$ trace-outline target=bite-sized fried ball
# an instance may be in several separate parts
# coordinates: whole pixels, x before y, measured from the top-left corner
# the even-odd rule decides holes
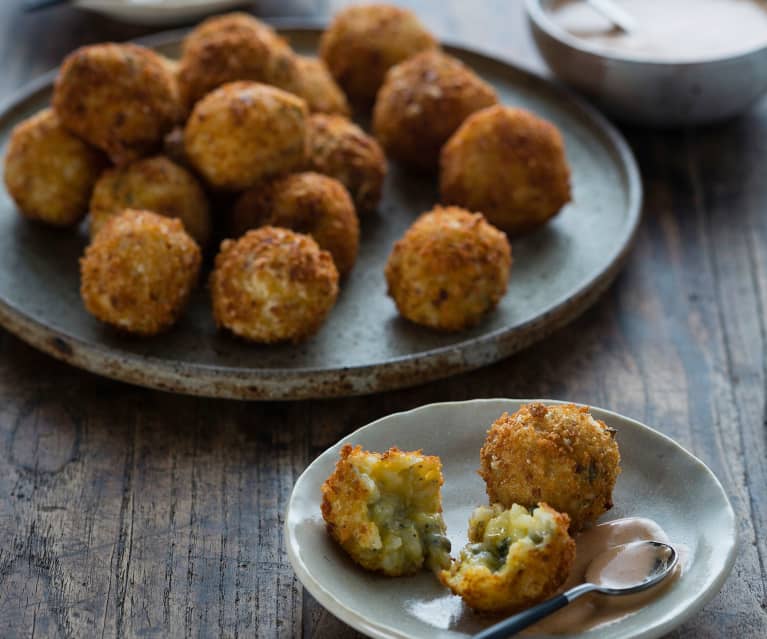
[[[374,133],[389,157],[416,169],[428,170],[437,169],[441,147],[468,116],[474,112],[497,103],[497,97],[493,88],[457,59],[437,50],[423,52],[391,68],[377,96],[373,116]]]
[[[571,404],[546,406],[540,403],[532,403],[521,407],[515,414],[504,413],[491,427],[481,453],[480,475],[484,478],[490,500],[507,506],[516,503],[529,507],[543,500],[558,510],[569,514],[572,531],[577,531],[593,523],[613,505],[612,491],[620,471],[620,456],[614,430],[591,416],[587,407],[579,407]]]
[[[83,142],[61,126],[60,122],[52,110],[46,109],[16,125],[11,134],[5,158],[4,179],[9,193],[25,216],[56,226],[70,226],[79,221],[87,212],[88,202],[94,184],[106,163],[106,159],[101,152]]]
[[[231,15],[210,18],[190,33],[185,40],[178,73],[178,81],[184,105],[188,108],[212,90],[226,83],[237,81],[251,81],[271,84],[287,90],[297,82],[298,71],[294,53],[288,44],[269,26],[247,14],[236,13]]]
[[[314,334],[320,327],[334,304],[338,294],[338,272],[328,251],[321,250],[312,237],[285,229],[267,226],[249,232],[237,240],[227,240],[222,243],[210,281],[214,318],[218,326],[226,328],[239,337],[255,342],[268,343],[289,341],[298,342]]]
[[[446,331],[457,331],[478,323],[489,310],[495,307],[506,291],[511,263],[511,248],[504,234],[486,222],[483,216],[457,207],[437,207],[417,219],[393,248],[385,268],[385,273],[389,294],[394,300],[400,313],[412,322],[435,329]]]
[[[339,180],[349,191],[360,214],[375,210],[380,200],[384,181],[387,171],[386,158],[379,144],[359,127],[345,117],[332,115],[314,114],[308,119],[308,168]]]
[[[540,602],[553,595],[567,579],[575,557],[575,543],[568,533],[568,516],[558,512],[542,502],[538,507],[529,511],[516,503],[508,510],[499,504],[479,507],[474,512],[469,523],[469,543],[462,549],[459,559],[453,562],[449,570],[442,571],[439,575],[441,581],[475,610],[483,612],[515,612]]]
[[[267,178],[298,169],[305,161],[307,107],[303,100],[291,94],[271,86],[249,82],[234,82],[223,86],[210,93],[196,104],[184,130],[184,144],[187,156],[194,167],[213,187],[229,190],[244,190]]]
[[[150,152],[161,145],[163,136],[182,117],[176,81],[167,65],[159,55],[152,51],[136,45],[107,43],[81,47],[65,58],[56,81],[53,96],[53,107],[64,126],[84,140],[106,151],[116,164],[126,163]]]
[[[481,110],[468,117],[443,147],[441,154],[440,192],[443,202],[462,206],[483,212],[489,221],[510,234],[520,234],[539,226],[557,213],[570,199],[570,171],[566,158],[562,136],[554,125],[524,110],[498,105]]]
[[[146,210],[169,217],[180,219],[188,233],[202,246],[209,240],[211,226],[210,213],[205,193],[195,178],[188,171],[161,155],[140,160],[124,166],[105,171],[96,183],[90,203],[90,229],[91,237],[95,236],[107,221],[127,208]]]
[[[290,175],[255,187],[243,193],[234,206],[232,224],[236,236],[244,234],[247,230],[263,226],[283,227],[312,236],[320,247],[330,252],[340,275],[345,275],[350,271],[356,260],[359,242],[359,224],[353,203],[345,187],[335,179],[312,172],[304,172]]]
[[[361,446],[353,447],[347,444],[342,449],[334,471],[322,486],[322,513],[329,532],[353,560],[368,570],[381,572],[389,577],[414,574],[424,566],[436,572],[450,566],[450,542],[445,536],[440,489],[443,482],[440,457],[423,455],[421,450],[405,452],[394,447],[382,454],[363,450]]]
[[[350,109],[345,95],[337,84],[322,60],[316,58],[301,56],[296,56],[297,75],[294,86],[286,88],[305,100],[311,112],[334,114],[348,116]]]
[[[388,69],[398,63],[423,50],[438,48],[438,43],[411,11],[390,5],[379,4],[349,7],[338,12],[322,36],[320,44],[320,55],[351,101],[365,108],[372,103]]]
[[[197,281],[201,260],[200,249],[179,221],[145,211],[127,209],[109,221],[91,242],[80,261],[81,279],[81,296],[87,310],[98,319],[122,331],[145,336],[155,335],[171,327],[180,316]]]

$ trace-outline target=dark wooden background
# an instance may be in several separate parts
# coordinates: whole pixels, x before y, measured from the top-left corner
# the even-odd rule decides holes
[[[736,510],[741,545],[734,571],[719,595],[671,637],[767,637],[767,457],[765,438],[767,259],[767,100],[737,121],[705,130],[665,133],[625,129],[643,172],[646,195],[643,224],[628,265],[606,296],[580,319],[550,339],[492,367],[428,385],[371,397],[299,403],[240,403],[173,396],[108,381],[57,363],[0,330],[0,637],[299,636],[342,639],[358,635],[322,609],[301,587],[288,564],[282,537],[282,516],[294,479],[315,456],[346,433],[385,414],[436,401],[499,396],[560,398],[603,406],[643,420],[678,440],[708,463],[721,480]],[[21,0],[0,1],[0,99],[52,66],[77,45],[109,39],[122,40],[149,32],[63,7],[32,15],[21,14]],[[519,0],[450,1],[416,0],[408,3],[438,35],[481,45],[510,59],[542,69],[527,32]],[[328,15],[343,2],[259,0],[261,15]]]

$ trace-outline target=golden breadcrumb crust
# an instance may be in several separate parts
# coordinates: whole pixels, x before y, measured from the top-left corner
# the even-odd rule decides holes
[[[376,99],[373,115],[373,132],[389,157],[417,170],[437,170],[441,147],[468,116],[474,112],[497,103],[497,97],[493,88],[457,59],[438,50],[421,52],[390,69]]]
[[[201,252],[194,240],[185,232],[181,221],[161,216],[151,212],[128,209],[111,219],[95,237],[80,260],[81,280],[81,296],[87,310],[100,320],[126,332],[148,336],[164,331],[174,324],[180,316],[197,281],[201,260]]]
[[[326,65],[321,59],[303,56],[296,56],[295,60],[296,68],[295,84],[287,89],[306,100],[309,110],[315,112],[348,116],[351,112],[345,95],[334,79]]]
[[[189,161],[211,186],[227,190],[244,190],[267,178],[298,169],[305,161],[307,107],[303,100],[291,94],[271,86],[250,82],[234,82],[222,86],[207,95],[195,105],[184,132],[184,146]]]
[[[591,416],[587,407],[579,407],[571,404],[546,406],[539,402],[523,406],[514,414],[505,413],[491,426],[480,454],[481,462],[479,473],[484,478],[490,500],[507,506],[516,503],[529,507],[543,500],[557,510],[568,514],[571,520],[571,531],[577,531],[593,523],[613,505],[612,492],[620,470],[620,456],[614,430]]]
[[[457,331],[476,324],[488,311],[496,306],[506,291],[511,264],[511,248],[504,234],[486,222],[483,216],[457,207],[437,207],[417,219],[393,248],[385,268],[385,273],[389,294],[394,300],[400,313],[410,321],[435,329],[446,331]]]
[[[233,231],[238,237],[248,230],[266,225],[286,228],[312,236],[321,248],[330,252],[340,275],[346,275],[356,262],[359,244],[359,223],[352,200],[344,186],[335,179],[314,172],[304,172],[290,175],[255,187],[243,193],[236,202],[233,211]]]
[[[558,213],[571,198],[570,187],[570,170],[566,159],[563,138],[555,126],[525,110],[497,105],[476,112],[468,117],[443,147],[441,154],[440,190],[442,201],[482,212],[492,224],[511,234],[521,234],[539,226]]]
[[[87,213],[88,201],[94,185],[101,171],[107,164],[106,159],[101,152],[85,143],[62,127],[55,113],[49,109],[45,109],[15,126],[11,134],[4,163],[4,179],[9,193],[25,216],[56,226],[69,226],[78,222]]]
[[[92,237],[96,235],[107,221],[127,208],[135,208],[150,211],[168,217],[180,219],[188,233],[203,247],[210,237],[211,221],[207,198],[201,186],[193,175],[164,156],[156,156],[139,160],[130,164],[105,171],[95,185],[90,204],[90,232]]]
[[[360,214],[374,210],[379,203],[387,170],[386,158],[377,141],[348,119],[341,116],[321,114],[313,114],[308,121],[308,152],[307,169],[335,178],[348,189]]]
[[[249,232],[237,240],[227,240],[222,243],[210,281],[214,318],[218,326],[226,328],[236,335],[251,341],[265,343],[289,341],[298,342],[314,334],[324,322],[338,295],[338,272],[328,251],[322,250],[311,237],[285,229],[267,226]]]

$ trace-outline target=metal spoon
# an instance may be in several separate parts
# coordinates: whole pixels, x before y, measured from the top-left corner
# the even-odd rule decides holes
[[[632,32],[636,30],[637,24],[634,18],[626,11],[612,0],[586,0],[588,5],[620,29],[626,33]]]
[[[607,586],[594,583],[586,582],[529,609],[515,615],[475,635],[472,639],[503,639],[517,633],[530,625],[567,605],[580,596],[592,592],[608,595],[624,595],[635,594],[655,586],[671,574],[678,562],[678,554],[674,547],[665,543],[654,541],[641,541],[613,548],[606,552],[619,556],[620,549],[631,546],[635,549],[640,545],[650,547],[653,554],[651,565],[646,575],[636,583]],[[591,566],[600,560],[601,554],[592,562]]]

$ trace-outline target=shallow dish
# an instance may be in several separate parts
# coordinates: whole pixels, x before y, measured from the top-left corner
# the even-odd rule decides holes
[[[414,577],[394,579],[367,573],[353,563],[326,533],[320,510],[320,486],[333,469],[341,446],[350,442],[378,452],[395,445],[406,450],[423,448],[424,453],[441,456],[445,481],[442,493],[445,520],[454,551],[466,543],[467,522],[474,507],[487,502],[483,481],[477,474],[479,452],[490,424],[504,411],[514,411],[529,400],[485,399],[460,402],[433,404],[384,417],[352,433],[319,456],[296,481],[285,517],[285,534],[288,556],[299,579],[311,594],[334,615],[368,636],[385,639],[463,639],[491,623],[468,611],[458,597],[452,595],[425,571]],[[632,616],[578,635],[603,639],[650,639],[667,633],[701,609],[719,590],[734,564],[736,537],[734,513],[719,481],[703,463],[666,436],[638,422],[606,410],[592,408],[592,414],[617,430],[623,469],[615,489],[615,507],[599,521],[642,515],[658,521],[674,543],[685,545],[691,553],[684,573],[667,591]]]
[[[437,201],[436,179],[405,174],[392,165],[379,212],[363,218],[359,261],[342,286],[338,302],[317,336],[300,345],[258,346],[245,344],[214,328],[207,288],[200,285],[185,316],[169,333],[147,340],[122,337],[87,315],[79,297],[78,260],[86,244],[87,234],[45,228],[22,220],[4,189],[0,188],[0,323],[34,346],[72,364],[120,380],[176,392],[243,399],[285,399],[363,394],[420,383],[492,363],[543,337],[583,312],[607,287],[623,264],[640,219],[641,186],[635,161],[623,138],[595,111],[565,91],[536,76],[501,61],[449,45],[446,50],[465,61],[496,88],[504,102],[529,108],[560,126],[573,172],[574,201],[545,228],[512,243],[515,263],[508,292],[498,309],[473,329],[455,334],[438,334],[413,325],[400,318],[386,292],[383,268],[392,246],[414,219]],[[4,151],[12,125],[49,104],[53,74],[47,75],[0,108],[0,156]],[[316,52],[320,28],[280,28],[300,53]],[[184,32],[173,32],[143,41],[169,56],[177,55]]]
[[[141,2],[120,0],[74,0],[73,5],[79,8],[89,10],[126,23],[157,26],[164,25],[177,25],[192,21],[217,12],[221,12],[253,4],[254,0],[145,0]]]

